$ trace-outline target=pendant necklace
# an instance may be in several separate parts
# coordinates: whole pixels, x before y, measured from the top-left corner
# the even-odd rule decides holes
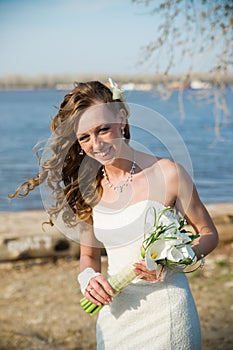
[[[130,171],[130,172],[126,180],[120,185],[115,185],[111,183],[109,179],[104,166],[103,166],[102,170],[103,176],[105,180],[105,184],[110,188],[111,188],[116,191],[121,193],[122,192],[123,192],[124,187],[127,187],[129,183],[130,182],[131,182],[133,178],[133,174],[135,173],[135,167],[136,169],[135,161],[133,161]]]

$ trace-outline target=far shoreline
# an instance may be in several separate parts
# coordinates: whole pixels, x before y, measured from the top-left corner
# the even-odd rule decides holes
[[[217,80],[215,75],[207,72],[194,72],[192,73],[188,72],[185,74],[169,74],[167,75],[163,73],[149,74],[120,74],[88,73],[79,74],[77,73],[70,74],[38,75],[18,75],[14,74],[10,75],[0,75],[0,91],[10,91],[45,90],[53,89],[58,90],[69,90],[73,88],[74,82],[81,81],[99,80],[104,82],[108,82],[108,77],[110,76],[121,85],[126,85],[129,87],[130,84],[142,85],[149,84],[153,87],[163,85],[169,89],[185,89],[201,87],[206,88],[206,86],[211,87],[221,86],[222,83],[226,86],[233,87],[233,74],[223,74],[219,75]]]

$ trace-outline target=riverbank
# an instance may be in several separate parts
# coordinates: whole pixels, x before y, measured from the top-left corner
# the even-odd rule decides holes
[[[32,211],[12,212],[0,212],[0,262],[5,261],[16,260],[24,258],[54,257],[79,257],[79,246],[78,242],[71,241],[58,230],[55,226],[51,227],[50,225],[42,225],[43,222],[48,222],[48,216],[44,210],[30,210]],[[228,243],[233,241],[233,203],[214,203],[212,204],[207,204],[206,206],[218,230],[220,238],[220,242]]]
[[[81,294],[76,278],[79,268],[78,255],[69,256],[66,251],[66,256],[60,257],[55,255],[24,259],[18,259],[14,258],[0,263],[0,277],[1,281],[0,298],[0,350],[70,350],[95,349],[95,327],[96,317],[92,317],[82,311],[79,305]],[[233,203],[220,203],[207,206],[219,230],[220,236],[219,246],[207,257],[204,269],[195,272],[187,275],[198,310],[201,323],[203,338],[203,350],[230,350],[233,346],[232,324],[233,320],[233,302],[232,298],[233,276],[232,272],[233,260]],[[1,240],[4,235],[19,237],[26,235],[34,235],[44,234],[40,223],[48,218],[45,213],[41,211],[6,213],[0,213],[1,227],[0,236]],[[106,256],[102,260],[103,273],[106,274]]]

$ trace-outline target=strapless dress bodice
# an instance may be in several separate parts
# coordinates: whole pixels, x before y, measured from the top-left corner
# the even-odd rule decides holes
[[[94,232],[97,239],[102,242],[107,252],[109,263],[109,275],[116,273],[132,261],[134,261],[140,258],[140,251],[146,226],[154,223],[154,210],[150,210],[150,208],[154,208],[157,214],[166,207],[163,204],[152,200],[144,200],[120,209],[112,209],[99,205],[95,206],[93,210]]]

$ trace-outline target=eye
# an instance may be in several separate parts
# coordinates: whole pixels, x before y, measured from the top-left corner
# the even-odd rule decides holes
[[[110,129],[109,125],[108,127],[107,125],[106,127],[104,127],[100,129],[99,128],[99,133],[104,133],[109,131]]]
[[[80,142],[84,142],[84,141],[88,140],[89,136],[88,135],[84,135],[80,137],[79,137],[78,141]]]

